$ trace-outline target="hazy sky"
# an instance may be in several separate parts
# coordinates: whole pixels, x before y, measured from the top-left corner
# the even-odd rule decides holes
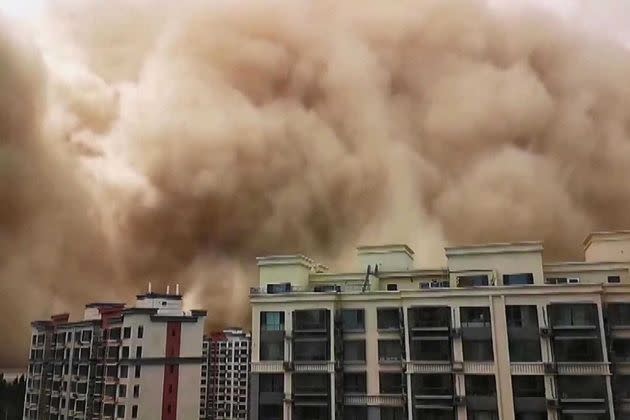
[[[583,25],[590,29],[620,40],[630,47],[630,0],[485,0],[490,4],[499,8],[511,8],[524,5],[536,5],[543,9],[567,19],[574,19],[576,23]],[[29,20],[35,19],[42,11],[46,3],[52,0],[0,0],[0,11],[14,18]]]

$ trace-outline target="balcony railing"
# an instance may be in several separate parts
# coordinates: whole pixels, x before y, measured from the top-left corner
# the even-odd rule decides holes
[[[334,372],[334,361],[294,361],[294,368],[295,372],[312,373],[330,373]]]
[[[494,374],[495,368],[494,362],[470,361],[464,361],[464,374]]]
[[[349,292],[362,292],[362,285],[358,284],[352,284],[350,285],[321,285],[299,286],[288,285],[286,290],[280,291],[275,289],[272,293],[268,291],[267,287],[250,287],[250,296],[263,295],[270,295],[294,293],[326,293]]]
[[[541,362],[517,362],[515,363],[511,363],[511,375],[544,375],[544,364]]]
[[[559,375],[610,375],[610,364],[603,362],[557,362],[557,370]]]
[[[375,406],[395,406],[393,407],[403,406],[404,402],[402,395],[395,395],[382,394],[378,395],[346,395],[344,398],[344,404],[348,405]]]
[[[258,362],[251,362],[251,369],[252,373],[279,373],[283,372],[283,361],[260,361]]]
[[[410,361],[406,362],[406,371],[411,374],[420,373],[447,373],[451,372],[452,368],[451,362],[445,361],[438,361],[434,362],[430,361]]]

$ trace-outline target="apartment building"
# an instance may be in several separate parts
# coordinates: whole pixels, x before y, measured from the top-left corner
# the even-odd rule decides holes
[[[247,419],[248,409],[248,386],[250,347],[251,337],[249,333],[237,328],[230,328],[210,335],[204,341],[204,346],[207,350],[207,360],[202,370],[202,394],[206,395],[200,413],[203,418],[214,420]]]
[[[85,306],[83,319],[70,322],[68,314],[52,316],[50,320],[32,322],[32,335],[23,419],[69,420],[74,419],[121,419],[168,420],[197,418],[199,410],[199,385],[201,378],[203,329],[206,311],[183,311],[182,295],[149,293],[138,295],[134,307],[127,307],[121,303],[92,303]]]
[[[585,259],[579,262],[543,263],[543,244],[535,242],[446,247],[446,267],[414,269],[414,252],[405,245],[368,246],[357,249],[357,271],[335,274],[303,255],[259,257],[259,287],[251,289],[252,319],[252,356],[250,380],[250,419],[255,420],[367,419],[478,420],[605,420],[630,419],[630,232],[603,232],[590,234],[584,243]]]

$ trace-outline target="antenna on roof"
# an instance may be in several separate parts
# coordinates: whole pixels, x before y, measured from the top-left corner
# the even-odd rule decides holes
[[[166,289],[166,293],[167,295],[170,294],[170,285],[167,285]]]
[[[179,295],[180,293],[179,282],[178,284],[177,282],[176,287],[176,293],[174,294]]]
[[[152,285],[150,281],[148,283],[148,293],[151,294],[152,292]]]

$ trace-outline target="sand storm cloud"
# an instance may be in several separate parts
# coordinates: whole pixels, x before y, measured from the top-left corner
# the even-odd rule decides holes
[[[591,229],[630,227],[630,191],[626,174],[630,161],[630,55],[625,48],[531,11],[499,16],[477,1],[404,0],[399,2],[317,1],[204,1],[160,2],[141,0],[104,2],[59,0],[51,2],[46,19],[31,40],[7,21],[0,25],[0,231],[0,290],[10,303],[2,309],[0,328],[15,345],[0,350],[0,364],[17,365],[25,359],[27,321],[61,310],[77,311],[86,300],[128,299],[152,281],[155,288],[181,282],[190,304],[209,308],[212,327],[247,323],[247,287],[256,280],[253,256],[276,252],[303,252],[334,264],[338,255],[347,256],[357,243],[403,241],[415,247],[420,265],[440,264],[441,247],[447,243],[544,239],[549,258],[579,258],[581,238]]]

